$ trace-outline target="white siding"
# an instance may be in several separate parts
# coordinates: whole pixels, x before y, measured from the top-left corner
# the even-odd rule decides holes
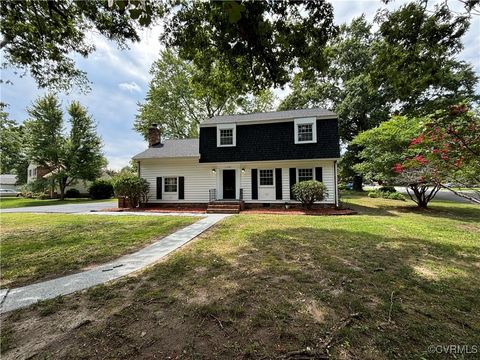
[[[156,192],[156,177],[167,177],[171,176],[175,177],[182,176],[185,178],[185,200],[175,200],[175,202],[186,202],[191,203],[204,202],[208,202],[209,198],[209,189],[215,188],[216,184],[216,174],[212,173],[212,166],[208,167],[199,164],[197,158],[188,159],[186,158],[178,159],[152,159],[140,161],[140,175],[150,183],[150,187],[149,202],[153,203],[170,202],[172,201],[167,199],[158,200]]]
[[[222,168],[237,169],[237,198],[239,193],[239,188],[243,189],[243,197],[246,202],[271,202],[282,203],[290,200],[289,177],[289,168],[308,168],[323,167],[323,181],[327,188],[328,196],[322,203],[334,203],[335,195],[334,160],[273,161],[237,163],[198,163],[198,159],[179,158],[181,159],[152,159],[140,161],[141,176],[149,181],[151,190],[149,201],[153,203],[172,202],[164,198],[160,200],[156,200],[156,178],[168,176],[183,176],[185,180],[185,199],[174,201],[187,203],[208,202],[210,189],[217,189],[217,194],[221,197]],[[282,167],[282,200],[262,200],[259,190],[259,200],[252,200],[251,169],[274,169]],[[214,174],[211,169],[217,170]]]

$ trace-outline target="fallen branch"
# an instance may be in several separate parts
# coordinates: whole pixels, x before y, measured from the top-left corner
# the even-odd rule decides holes
[[[393,301],[394,291],[391,292],[390,301],[390,306],[389,311],[388,320],[389,324],[391,322],[391,318],[393,307]]]

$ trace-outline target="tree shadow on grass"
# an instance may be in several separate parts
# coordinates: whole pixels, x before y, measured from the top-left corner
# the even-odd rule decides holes
[[[138,278],[135,291],[127,291],[125,283],[111,286],[118,297],[124,296],[124,307],[103,320],[72,330],[44,348],[44,354],[68,355],[72,357],[139,357],[226,358],[277,358],[293,351],[308,348],[321,350],[327,336],[333,336],[331,352],[333,359],[345,355],[351,358],[411,358],[425,355],[429,344],[478,343],[479,325],[479,247],[442,243],[418,237],[390,236],[340,229],[320,229],[304,226],[257,229],[253,223],[240,242],[239,235],[232,235],[229,226],[220,227],[163,263],[159,264]],[[351,324],[336,331],[338,324],[352,313],[361,313]],[[222,251],[226,243],[231,245],[230,251]],[[91,299],[91,308],[96,307],[95,299]],[[58,313],[58,322],[66,314]]]

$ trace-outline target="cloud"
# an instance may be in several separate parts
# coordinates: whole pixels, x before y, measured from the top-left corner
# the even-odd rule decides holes
[[[124,83],[119,83],[118,86],[121,89],[130,92],[130,93],[135,92],[141,92],[141,89],[139,85],[133,81],[129,83],[123,82]]]

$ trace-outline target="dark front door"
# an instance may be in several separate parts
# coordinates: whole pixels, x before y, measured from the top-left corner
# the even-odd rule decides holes
[[[226,199],[235,199],[236,179],[235,181],[236,175],[235,170],[223,170],[223,198]]]

